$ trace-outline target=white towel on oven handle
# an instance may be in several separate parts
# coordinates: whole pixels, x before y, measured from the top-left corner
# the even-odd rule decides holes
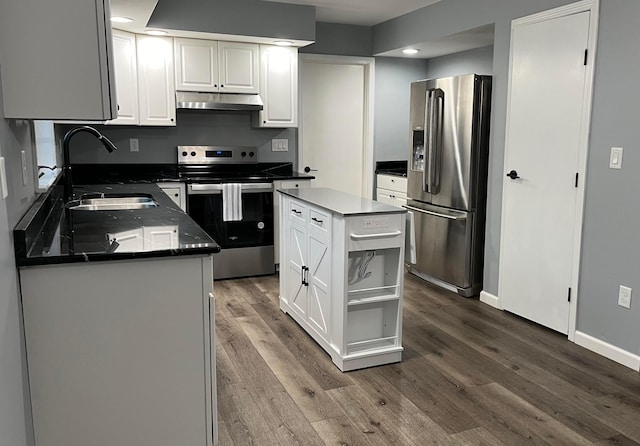
[[[242,191],[241,184],[235,183],[223,183],[223,221],[241,221],[243,217],[242,212]]]

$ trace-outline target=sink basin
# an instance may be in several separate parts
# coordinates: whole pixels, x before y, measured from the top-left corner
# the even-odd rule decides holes
[[[92,195],[90,196],[83,196],[78,200],[69,201],[66,205],[68,209],[77,211],[122,210],[133,210],[153,208],[160,206],[150,195],[110,195],[98,196]]]

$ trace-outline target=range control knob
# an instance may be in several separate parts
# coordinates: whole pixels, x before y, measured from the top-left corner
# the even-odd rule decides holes
[[[196,152],[194,151],[192,151],[191,154],[191,156],[196,156]]]
[[[254,152],[250,152],[249,155],[250,157],[254,157],[255,153],[254,155]]]
[[[183,151],[182,154],[183,157],[185,157],[189,154],[185,151]]]
[[[243,151],[241,154],[242,157],[246,157],[247,153]]]

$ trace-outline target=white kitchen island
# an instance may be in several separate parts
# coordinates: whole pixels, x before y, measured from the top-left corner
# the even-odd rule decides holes
[[[280,309],[287,313],[327,351],[338,368],[345,371],[402,361],[402,323],[403,269],[406,210],[327,188],[280,189],[280,218],[281,224]]]

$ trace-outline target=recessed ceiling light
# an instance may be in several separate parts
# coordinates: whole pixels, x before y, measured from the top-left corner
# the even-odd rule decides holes
[[[167,31],[157,30],[145,30],[145,33],[149,35],[156,36],[164,36],[168,34]]]
[[[293,42],[284,40],[278,40],[280,41],[275,41],[274,44],[278,46],[286,46],[284,47],[292,46],[293,44]]]
[[[113,16],[115,17],[111,17],[111,21],[117,23],[130,23],[134,21],[132,18],[127,17]]]
[[[402,51],[403,53],[408,55],[417,54],[419,50],[417,49],[411,48],[407,48]]]

